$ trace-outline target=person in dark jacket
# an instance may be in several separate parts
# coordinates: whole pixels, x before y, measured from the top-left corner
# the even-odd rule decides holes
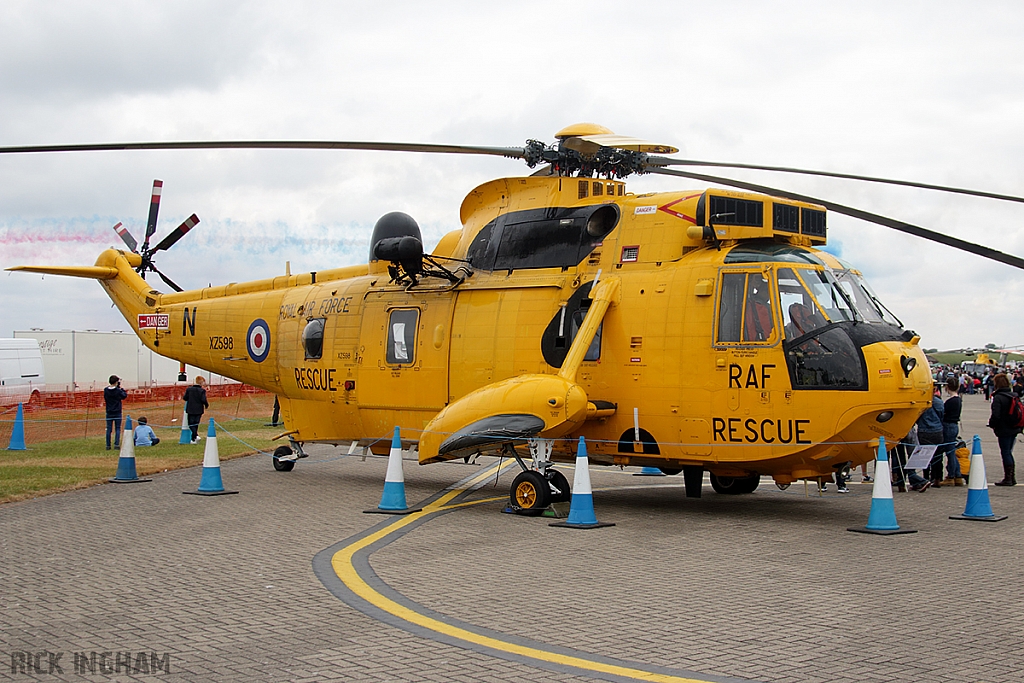
[[[943,427],[943,447],[941,448],[947,459],[946,469],[948,478],[942,484],[960,486],[964,484],[958,460],[955,453],[957,439],[959,435],[959,423],[962,411],[962,400],[959,394],[959,383],[952,375],[946,382],[946,390],[950,397],[944,402],[944,414],[942,419]]]
[[[127,393],[120,385],[120,378],[116,375],[110,375],[109,380],[109,386],[104,389],[104,393],[106,424],[106,450],[111,450],[111,432],[114,431],[114,446],[120,448],[122,413],[122,401],[127,397]]]
[[[1015,475],[1015,464],[1012,451],[1017,435],[1022,431],[1011,423],[1010,408],[1013,398],[1008,377],[1001,372],[993,378],[993,384],[994,392],[992,396],[991,413],[988,425],[993,431],[998,440],[1004,472],[1004,479],[994,484],[998,486],[1016,486]]]
[[[942,452],[944,404],[934,392],[932,398],[932,406],[921,415],[916,423],[918,430],[918,437],[920,445],[934,445],[938,447],[928,467],[923,472],[924,479],[928,480],[929,484],[937,487],[941,484],[942,476]],[[925,490],[927,486],[916,485],[913,490]]]
[[[185,409],[188,425],[191,431],[191,443],[195,444],[201,439],[198,435],[198,430],[201,419],[205,409],[209,407],[205,388],[206,380],[201,376],[197,376],[193,385],[186,389],[183,398],[185,402]]]

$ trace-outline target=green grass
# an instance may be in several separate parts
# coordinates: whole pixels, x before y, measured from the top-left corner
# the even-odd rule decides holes
[[[116,449],[105,451],[105,437],[99,436],[30,444],[27,451],[0,450],[0,503],[85,487],[104,482],[115,475],[120,451]],[[136,468],[140,477],[160,472],[202,464],[205,447],[205,438],[196,445],[179,445],[180,430],[175,428],[155,428],[155,432],[162,442],[156,446],[135,448]],[[271,452],[279,444],[269,440],[281,432],[281,428],[266,427],[258,420],[234,420],[218,424],[218,451],[221,459],[225,460],[251,453],[255,449]],[[232,438],[227,432],[231,432],[245,443]],[[205,423],[200,433],[205,435]]]
[[[938,353],[927,354],[940,364],[953,365],[958,365],[965,360],[974,360],[977,356],[971,353],[970,355],[959,353],[938,352]],[[1007,360],[1016,361],[1024,360],[1024,355],[1014,354],[1008,354]],[[989,356],[998,361],[998,354],[991,354]]]

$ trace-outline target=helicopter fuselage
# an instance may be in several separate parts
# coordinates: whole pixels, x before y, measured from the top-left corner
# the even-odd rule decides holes
[[[722,477],[772,475],[778,484],[830,475],[836,465],[872,460],[880,436],[890,443],[904,436],[931,401],[931,376],[917,337],[892,320],[854,274],[844,284],[835,277],[845,266],[816,248],[825,242],[824,211],[816,206],[751,194],[716,190],[633,195],[618,181],[555,177],[504,178],[479,186],[462,206],[463,228],[442,238],[433,255],[466,262],[458,282],[434,277],[402,279],[384,262],[168,294],[156,293],[134,271],[139,255],[116,250],[104,251],[94,267],[64,273],[97,278],[146,345],[161,354],[278,394],[289,437],[298,442],[361,442],[385,453],[391,430],[399,425],[404,440],[418,443],[421,463],[497,449],[501,439],[452,441],[452,436],[502,418],[537,420],[533,434],[553,439],[552,460],[572,461],[577,437],[586,437],[591,463],[651,466],[673,471],[697,465]],[[530,399],[521,398],[529,381],[538,387]],[[550,384],[561,373],[567,391]],[[585,331],[573,361],[573,342]]]

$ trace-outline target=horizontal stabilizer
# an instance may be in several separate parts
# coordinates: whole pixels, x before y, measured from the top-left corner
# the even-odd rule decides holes
[[[118,274],[117,268],[108,266],[16,266],[5,269],[9,271],[21,271],[102,280],[108,280],[116,278]]]

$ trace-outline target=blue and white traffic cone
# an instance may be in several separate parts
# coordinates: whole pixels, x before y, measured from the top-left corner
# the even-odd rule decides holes
[[[396,426],[394,432],[389,457],[382,498],[377,508],[363,511],[367,513],[392,514],[407,514],[419,511],[423,508],[409,508],[406,501],[402,455],[403,453],[400,436],[400,428]]]
[[[664,472],[657,468],[653,467],[643,467],[639,473],[634,473],[633,477],[634,476],[666,476]]]
[[[23,404],[19,403],[17,409],[15,418],[9,443],[7,450],[27,450],[25,441],[24,426]]]
[[[192,495],[200,495],[207,496],[235,494],[239,491],[225,491],[222,480],[214,418],[210,418],[209,423],[208,435],[205,447],[201,481],[197,491],[183,492]]]
[[[183,410],[183,415],[181,425],[181,430],[179,440],[179,445],[184,445],[191,444],[192,439],[191,436],[191,430],[188,425],[187,414]]]
[[[898,524],[895,515],[891,481],[890,466],[884,438],[880,436],[875,471],[875,478],[868,522],[865,527],[848,528],[848,531],[884,535],[916,533],[916,530],[901,529]]]
[[[597,520],[594,509],[591,483],[589,473],[589,465],[584,436],[579,438],[570,506],[568,518],[563,522],[550,523],[549,526],[587,529],[614,526],[614,523],[601,523]]]
[[[956,516],[950,516],[950,519],[961,520],[988,521],[994,522],[1004,520],[1008,516],[998,516],[994,515],[990,502],[984,463],[981,446],[980,437],[975,435],[973,440],[968,483],[967,500],[964,514]]]
[[[134,446],[134,433],[130,415],[125,417],[124,431],[121,437],[121,443],[117,469],[115,478],[108,480],[112,483],[139,483],[153,481],[149,479],[140,479],[137,475]]]

